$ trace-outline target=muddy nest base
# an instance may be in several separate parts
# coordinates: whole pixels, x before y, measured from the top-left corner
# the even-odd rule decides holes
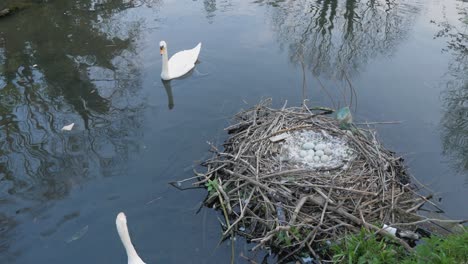
[[[318,260],[328,257],[322,252],[328,245],[343,238],[346,234],[358,232],[362,227],[392,238],[397,243],[411,250],[407,240],[395,236],[394,229],[383,229],[383,224],[408,229],[412,228],[411,222],[422,219],[414,212],[427,202],[428,198],[415,193],[417,186],[410,184],[402,159],[383,147],[377,139],[374,131],[351,126],[347,129],[341,129],[337,120],[329,115],[332,111],[328,109],[311,109],[304,106],[276,109],[271,108],[271,100],[265,100],[254,107],[235,115],[232,125],[225,129],[229,135],[221,150],[212,145],[213,157],[202,164],[207,167],[206,173],[197,173],[196,185],[206,187],[209,192],[204,205],[220,209],[224,216],[224,236],[241,235],[258,244],[254,248],[264,247],[272,249],[281,257],[280,261],[306,253]],[[334,149],[328,151],[328,157],[322,160],[315,157],[324,157],[327,146]],[[336,148],[341,143],[341,152]]]

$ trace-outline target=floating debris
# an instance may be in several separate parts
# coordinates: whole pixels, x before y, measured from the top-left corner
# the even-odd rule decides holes
[[[6,16],[12,13],[11,10],[12,9],[6,8],[1,10],[0,11],[0,17]]]
[[[74,123],[72,123],[63,127],[62,128],[61,130],[64,131],[71,131],[73,129],[74,125]]]
[[[388,233],[392,235],[392,236],[396,236],[397,229],[393,227],[389,226],[385,224],[383,224],[383,230]]]
[[[345,128],[349,128],[353,120],[352,117],[349,107],[343,107],[337,111],[336,117],[338,121],[341,128],[343,129]]]
[[[84,227],[73,235],[73,236],[66,240],[67,243],[70,243],[81,238],[87,233],[89,226],[87,225]]]
[[[156,201],[160,200],[162,197],[158,197],[154,199],[153,199],[146,203],[146,205],[153,203]]]

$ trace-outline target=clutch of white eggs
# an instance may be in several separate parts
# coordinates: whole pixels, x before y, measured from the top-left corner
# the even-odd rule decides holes
[[[279,159],[282,163],[286,162],[297,168],[307,167],[312,169],[319,168],[329,168],[341,166],[346,167],[347,162],[354,158],[353,151],[349,146],[346,139],[332,136],[325,132],[305,131],[298,131],[287,134],[289,135],[283,141],[279,143],[281,147],[280,152]]]
[[[307,142],[303,144],[299,153],[299,156],[305,159],[306,161],[311,162],[328,162],[331,158],[332,151],[329,145],[324,143]]]

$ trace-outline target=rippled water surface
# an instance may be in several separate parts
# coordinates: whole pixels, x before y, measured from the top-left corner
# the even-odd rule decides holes
[[[146,263],[230,263],[232,246],[227,242],[218,245],[221,229],[217,219],[218,213],[206,208],[195,214],[204,196],[204,190],[180,192],[166,183],[174,180],[190,177],[195,164],[209,155],[207,141],[220,145],[225,137],[223,130],[232,114],[267,97],[273,97],[275,105],[298,105],[307,97],[312,104],[337,107],[350,103],[349,82],[358,95],[351,100],[356,122],[401,121],[401,123],[377,125],[380,137],[387,147],[403,155],[412,174],[436,193],[440,205],[451,218],[467,218],[466,198],[468,190],[468,3],[460,0],[438,1],[329,0],[265,1],[221,0],[186,1],[130,0],[21,1],[7,0],[0,3],[0,10],[14,3],[25,8],[0,20],[0,263],[126,263],[126,256],[115,229],[115,216],[120,210],[127,213],[134,244]],[[204,43],[196,69],[184,78],[165,83],[160,80],[161,62],[157,43],[165,39],[170,53]],[[247,251],[253,246],[238,238],[235,244],[235,262],[243,263],[242,254],[259,259],[264,255]],[[61,131],[62,126],[75,123],[73,131]]]

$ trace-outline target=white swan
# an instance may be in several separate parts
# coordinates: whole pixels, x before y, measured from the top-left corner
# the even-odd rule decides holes
[[[189,50],[185,50],[178,52],[168,59],[167,45],[165,41],[160,41],[160,53],[162,56],[162,67],[161,78],[164,80],[169,80],[180,77],[184,75],[194,68],[196,62],[201,48],[201,42],[194,48]]]
[[[127,253],[128,260],[128,264],[145,264],[141,258],[138,255],[136,251],[131,242],[131,241],[127,226],[127,222],[125,214],[121,212],[117,215],[116,220],[116,225],[118,233]]]

